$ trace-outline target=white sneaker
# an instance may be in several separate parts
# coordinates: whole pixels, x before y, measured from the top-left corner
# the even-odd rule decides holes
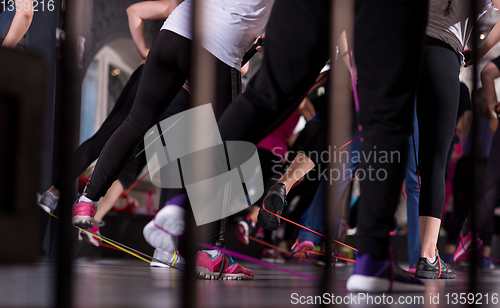
[[[152,260],[150,264],[151,267],[167,268],[170,267],[183,270],[185,267],[185,259],[180,255],[178,251],[168,252],[158,248],[156,248],[153,257],[158,260]]]
[[[144,237],[149,244],[155,248],[159,248],[165,251],[175,251],[177,248],[178,236],[182,235],[184,231],[184,215],[185,211],[182,207],[175,205],[167,205],[156,214],[155,218],[144,227],[143,232]]]

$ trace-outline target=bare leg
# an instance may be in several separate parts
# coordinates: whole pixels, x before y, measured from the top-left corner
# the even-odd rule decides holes
[[[445,249],[445,254],[449,254],[452,255],[454,254],[457,248],[457,245],[453,244],[446,244]]]
[[[54,196],[59,197],[60,197],[61,194],[59,190],[58,190],[53,186],[49,188],[48,191],[54,195]]]
[[[440,224],[441,226],[441,220],[435,217],[425,216],[420,216],[419,219],[420,224],[421,246],[421,257],[433,259],[435,255],[435,250],[439,234]]]
[[[481,79],[483,91],[488,103],[492,106],[498,102],[495,89],[494,80],[500,76],[500,71],[494,63],[490,62],[482,69],[481,74]]]
[[[489,257],[491,252],[491,247],[489,246],[483,246],[481,249],[481,255],[487,257]]]
[[[95,220],[100,222],[107,213],[111,210],[114,205],[116,201],[121,195],[123,193],[124,189],[120,181],[116,180],[107,192],[106,195],[99,200],[96,214],[94,218]]]
[[[285,173],[278,182],[284,184],[286,188],[286,193],[288,194],[293,185],[309,172],[309,171],[313,169],[315,165],[313,161],[307,156],[305,154],[299,153],[288,168]]]
[[[256,223],[257,221],[258,214],[260,209],[258,206],[253,205],[248,215],[251,218],[252,222]]]

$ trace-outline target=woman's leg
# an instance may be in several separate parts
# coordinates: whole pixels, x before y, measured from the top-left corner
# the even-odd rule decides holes
[[[419,206],[421,242],[422,246],[420,257],[434,259],[441,220],[441,216],[445,193],[445,169],[448,150],[453,138],[458,107],[460,86],[458,77],[460,65],[457,55],[453,50],[440,46],[426,46],[424,50],[424,57],[422,74],[417,97],[417,116],[419,124],[419,168],[422,180]]]
[[[88,199],[97,200],[103,196],[121,171],[125,167],[136,147],[143,139],[146,132],[159,121],[163,113],[178,92],[189,75],[190,65],[190,53],[191,41],[172,32],[163,30],[156,39],[148,56],[135,101],[129,115],[108,141],[101,154],[97,163],[91,179],[87,185],[84,194]]]
[[[74,153],[75,157],[74,161],[77,165],[70,178],[77,178],[93,161],[97,159],[107,141],[123,122],[129,113],[131,109],[136,96],[144,65],[141,65],[132,75],[126,84],[110,113],[97,132],[90,138],[81,144]],[[49,191],[54,194],[60,194],[57,188],[61,186],[61,179],[64,178],[61,174],[72,171],[68,166],[61,166],[59,173],[54,182],[54,184]]]

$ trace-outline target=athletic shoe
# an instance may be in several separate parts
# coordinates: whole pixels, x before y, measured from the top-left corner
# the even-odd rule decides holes
[[[292,247],[292,254],[291,252],[292,257],[297,258],[301,260],[308,258],[309,254],[309,250],[310,251],[314,250],[314,243],[310,241],[297,239],[293,246]]]
[[[281,264],[285,263],[285,259],[280,255],[276,249],[270,248],[268,249],[264,249],[262,255],[261,260],[270,263],[276,263]]]
[[[96,247],[100,247],[100,241],[97,237],[82,230],[79,230],[78,239],[80,241],[82,241],[88,244],[90,244]],[[100,226],[97,226],[97,222],[94,222],[94,226],[93,227],[88,229],[88,230],[98,234],[100,235]]]
[[[144,237],[149,244],[155,248],[159,248],[167,252],[172,252],[177,250],[178,237],[182,235],[184,231],[184,217],[185,211],[183,206],[187,201],[187,194],[183,194],[170,199],[168,204],[161,209],[156,215],[153,220],[144,227],[143,232]]]
[[[462,237],[457,249],[454,255],[454,262],[457,263],[465,261],[469,261],[473,247],[472,243],[473,237],[472,232],[469,232],[467,235]],[[477,236],[477,240],[476,244],[478,250],[479,249],[483,246],[483,242]]]
[[[89,202],[81,200],[83,196],[81,196],[74,202],[72,210],[73,216],[72,221],[74,225],[85,229],[92,228],[94,223],[94,217],[96,213],[97,209],[97,202]]]
[[[39,206],[48,213],[53,213],[53,211],[57,208],[59,197],[55,197],[53,194],[48,191],[47,191],[42,194],[42,195],[38,203]]]
[[[375,260],[369,254],[357,255],[353,273],[349,278],[347,282],[347,291],[354,292],[421,292],[425,291],[425,286],[422,281],[412,276],[402,269],[394,262],[387,259],[383,260]]]
[[[153,259],[150,264],[151,267],[167,268],[170,267],[177,269],[184,270],[186,262],[184,258],[180,255],[178,251],[168,252],[163,250],[159,248],[156,248],[153,257],[158,260]]]
[[[238,222],[236,226],[235,235],[237,239],[246,245],[249,245],[249,236],[252,232],[255,226],[255,223],[253,223],[249,216],[248,216]]]
[[[420,257],[418,260],[417,267],[415,273],[415,277],[419,278],[432,279],[456,279],[456,271],[450,268],[439,256],[438,252],[436,250],[436,255],[435,259],[433,263],[430,262],[429,259]]]
[[[277,230],[280,225],[280,219],[276,216],[268,212],[269,211],[277,215],[281,215],[286,201],[286,188],[284,184],[280,183],[275,183],[269,190],[264,200],[263,205],[265,207],[259,210],[258,221],[261,226],[265,229],[270,230]]]
[[[222,254],[221,252],[217,252],[214,256],[206,251],[198,251],[196,258],[196,271],[200,278],[209,279],[218,279],[222,265],[223,258],[225,258],[224,267],[220,278],[226,280],[250,280],[254,279],[254,272],[243,267],[233,260],[231,256]]]

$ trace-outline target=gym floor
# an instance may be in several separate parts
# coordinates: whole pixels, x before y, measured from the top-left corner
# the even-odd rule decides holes
[[[168,268],[150,268],[148,264],[139,260],[113,259],[104,259],[96,260],[80,258],[74,262],[74,307],[181,307],[182,272]],[[241,262],[241,264],[252,269],[255,274],[255,281],[221,281],[197,280],[197,297],[198,307],[288,307],[294,304],[309,303],[322,292],[322,283],[314,281],[260,265]],[[470,299],[484,307],[498,307],[500,291],[500,268],[481,272],[478,278],[477,289],[481,295],[468,294],[468,269],[456,266],[458,276],[456,280],[425,280],[427,288],[424,293],[400,294],[391,294],[394,304],[385,306],[401,306],[397,301],[402,301],[412,307],[427,307],[439,300],[439,307],[454,306]],[[53,307],[55,264],[47,261],[41,261],[32,265],[0,265],[0,307]],[[383,300],[382,294],[370,294],[373,298],[362,299],[364,295],[352,294],[353,302],[345,304],[346,300],[351,301],[351,294],[345,290],[345,283],[352,271],[352,266],[335,268],[333,283],[334,300],[345,302],[336,306],[363,307],[370,307]],[[321,278],[324,268],[307,263],[293,261],[279,266],[308,275]],[[386,303],[390,301],[384,294]],[[331,294],[325,297],[331,299]]]

